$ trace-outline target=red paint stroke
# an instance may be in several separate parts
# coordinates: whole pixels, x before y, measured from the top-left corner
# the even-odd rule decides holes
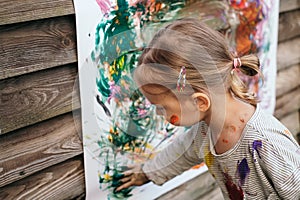
[[[240,186],[241,185],[244,185],[245,181],[248,176],[250,172],[250,169],[248,165],[247,160],[245,157],[239,164],[238,162],[237,173],[240,180],[239,181]]]
[[[243,200],[244,196],[244,195],[243,191],[241,187],[234,184],[231,178],[227,173],[223,173],[225,182],[225,185],[228,192],[229,198],[232,200]]]
[[[179,121],[179,117],[176,115],[172,115],[170,119],[171,124],[174,124]]]

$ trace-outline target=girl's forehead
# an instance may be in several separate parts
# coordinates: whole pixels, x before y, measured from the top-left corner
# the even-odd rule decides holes
[[[153,87],[149,86],[145,87],[143,86],[140,90],[152,104],[160,104],[167,103],[170,101],[177,101],[179,102],[188,97],[185,95],[180,95],[165,87]]]
[[[157,95],[166,94],[171,92],[171,90],[161,85],[155,84],[148,84],[146,85],[145,85],[140,88],[141,92],[149,95]]]

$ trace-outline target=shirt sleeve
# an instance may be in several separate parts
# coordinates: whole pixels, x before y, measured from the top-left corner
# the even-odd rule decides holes
[[[199,146],[197,141],[194,140],[199,139],[199,125],[195,125],[186,133],[180,135],[171,143],[154,157],[154,159],[148,161],[143,165],[143,170],[147,177],[153,182],[158,185],[162,185],[162,184],[185,171],[193,166],[202,162],[204,160],[199,158],[199,154],[197,150]]]
[[[297,200],[300,199],[300,150],[299,146],[291,136],[287,137],[282,134],[277,134],[273,133],[273,136],[269,137],[268,140],[263,141],[263,150],[261,153],[261,165],[267,175],[272,183],[280,198],[285,199]]]

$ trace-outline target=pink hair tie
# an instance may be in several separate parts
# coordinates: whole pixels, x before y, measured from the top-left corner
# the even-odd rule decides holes
[[[233,75],[235,69],[236,69],[242,66],[242,64],[240,58],[234,58],[233,61],[233,69],[231,71],[231,75]]]
[[[233,65],[235,69],[241,67],[242,64],[240,58],[234,58],[233,63]]]

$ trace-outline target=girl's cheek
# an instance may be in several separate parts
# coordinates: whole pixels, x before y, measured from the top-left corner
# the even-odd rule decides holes
[[[179,117],[178,116],[174,114],[174,116],[173,114],[170,118],[170,123],[174,125],[175,124],[178,122],[179,122]]]

